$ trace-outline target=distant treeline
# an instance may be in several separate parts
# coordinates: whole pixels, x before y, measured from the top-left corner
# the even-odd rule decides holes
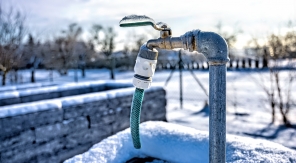
[[[111,27],[105,27],[95,22],[90,28],[85,30],[77,23],[71,23],[64,30],[58,31],[50,37],[40,36],[29,30],[26,25],[26,17],[20,12],[12,7],[7,12],[0,4],[0,74],[2,77],[2,85],[6,85],[6,75],[12,70],[16,72],[20,69],[31,69],[31,82],[35,82],[35,69],[40,68],[53,70],[57,70],[62,75],[67,75],[68,69],[79,68],[84,72],[84,68],[110,68],[111,76],[115,76],[113,70],[116,68],[129,69],[133,68],[137,54],[141,45],[148,41],[149,34],[153,38],[160,37],[152,32],[146,32],[146,34],[129,33],[125,40],[123,51],[115,52],[115,48],[118,43],[115,39],[117,35],[116,31]],[[238,35],[242,31],[236,30],[232,33],[222,32],[222,23],[218,23],[216,32],[220,34],[225,39],[229,46],[230,50],[230,57],[231,61],[229,64],[229,68],[253,68],[268,67],[269,60],[275,60],[289,58],[296,58],[296,32],[292,22],[290,24],[288,30],[285,34],[271,34],[264,40],[268,40],[263,44],[259,44],[259,38],[253,38],[246,47],[245,58],[262,58],[260,59],[241,59],[238,63],[236,54],[231,51],[234,47]],[[195,58],[193,54],[183,54],[188,57],[183,60],[183,64],[184,68],[193,69],[205,69],[208,67],[203,59]],[[171,69],[175,67],[176,58],[169,56],[167,57],[160,57],[158,64],[158,69]],[[87,38],[82,39],[82,34],[86,34]]]

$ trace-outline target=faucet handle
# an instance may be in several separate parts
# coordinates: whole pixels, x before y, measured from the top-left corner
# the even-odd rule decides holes
[[[122,27],[130,27],[145,26],[150,25],[155,29],[159,31],[160,31],[160,37],[163,38],[169,37],[172,35],[172,31],[171,30],[167,24],[162,22],[155,23],[155,21],[151,18],[147,16],[143,15],[128,15],[130,16],[126,16],[119,22],[119,26]]]
[[[119,23],[120,27],[132,27],[141,26],[145,26],[149,25],[154,26],[155,24],[154,20],[147,16],[143,15],[128,15],[130,16],[125,16]]]
[[[170,28],[166,23],[162,22],[159,22],[155,24],[160,28],[164,28],[161,30],[160,31],[160,37],[163,38],[171,37],[172,33],[171,29]]]
[[[125,16],[119,23],[120,27],[130,27],[145,26],[150,25],[155,29],[161,31],[167,31],[171,29],[169,28],[168,28],[167,24],[162,22],[156,23],[155,22],[153,19],[147,16],[143,15],[128,15],[130,16]]]

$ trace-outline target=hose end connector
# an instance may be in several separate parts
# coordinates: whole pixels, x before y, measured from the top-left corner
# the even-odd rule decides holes
[[[154,74],[156,67],[157,59],[158,55],[158,51],[155,49],[150,50],[152,49],[147,48],[146,44],[143,44],[141,47],[137,57],[135,66],[134,68],[135,74],[133,78],[133,85],[138,88],[145,89],[149,88],[150,87],[152,82],[152,78]]]

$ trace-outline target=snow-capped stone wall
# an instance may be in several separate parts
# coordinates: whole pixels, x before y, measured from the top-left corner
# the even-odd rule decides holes
[[[48,86],[55,86],[59,84],[53,83],[28,83],[28,84],[12,85],[8,86],[0,87],[0,92],[11,91],[21,90],[33,88],[38,88]]]
[[[1,162],[60,162],[75,155],[85,152],[93,145],[101,141],[101,140],[122,130],[129,127],[129,117],[132,98],[134,87],[124,88],[95,93],[90,93],[86,94],[28,103],[0,107],[0,152]],[[166,121],[166,95],[165,90],[161,87],[152,87],[146,91],[143,103],[141,117],[141,121],[155,120]],[[116,84],[112,86],[116,87]]]
[[[57,98],[74,95],[76,95],[107,90],[114,89],[112,88],[117,88],[132,87],[131,83],[122,82],[102,81],[94,81],[90,82],[70,83],[67,84],[55,85],[50,86],[44,85],[45,86],[39,85],[40,87],[39,88],[37,84],[35,88],[30,87],[30,89],[21,89],[11,90],[11,87],[10,87],[6,89],[3,88],[4,92],[0,90],[0,106],[3,106],[16,104],[36,101],[41,100]]]

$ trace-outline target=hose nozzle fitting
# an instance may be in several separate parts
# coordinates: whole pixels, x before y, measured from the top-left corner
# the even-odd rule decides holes
[[[135,74],[133,78],[133,85],[138,88],[145,89],[149,88],[151,86],[152,78],[154,74],[156,67],[157,59],[158,55],[158,51],[155,49],[151,49],[147,48],[146,44],[143,44],[141,47],[137,57],[135,66],[134,68]]]

